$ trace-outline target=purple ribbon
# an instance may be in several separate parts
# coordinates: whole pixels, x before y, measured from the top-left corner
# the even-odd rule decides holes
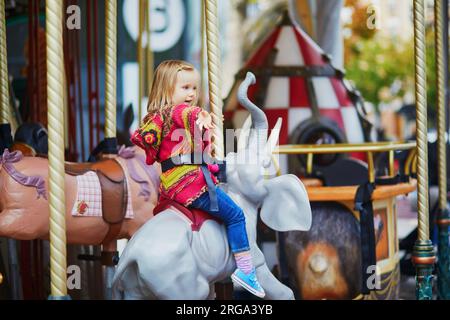
[[[132,180],[139,184],[141,189],[138,195],[139,196],[143,196],[146,202],[147,201],[148,201],[151,193],[150,190],[148,181],[143,178],[138,174],[134,165],[132,161],[126,161],[128,171]],[[126,147],[122,145],[119,150],[118,153],[119,157],[128,160],[135,157],[135,152],[132,147]]]
[[[47,199],[46,194],[45,184],[45,180],[40,176],[28,176],[24,175],[16,170],[12,163],[15,163],[23,159],[23,154],[19,151],[15,151],[10,153],[8,149],[5,149],[3,154],[0,158],[0,163],[8,174],[17,182],[22,185],[33,187],[37,188],[37,196],[38,200],[41,196],[45,199]]]
[[[122,145],[119,150],[118,153],[118,154],[121,158],[128,159],[135,157],[135,150],[131,147],[125,147],[125,145]]]
[[[137,155],[137,157],[139,161],[138,162],[143,169],[146,173],[152,182],[156,190],[159,190],[160,180],[159,174],[157,172],[153,165],[150,166],[146,164],[146,161],[145,156],[141,155]]]

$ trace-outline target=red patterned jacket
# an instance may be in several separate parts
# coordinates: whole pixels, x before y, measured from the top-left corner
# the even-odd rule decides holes
[[[159,114],[145,117],[143,123],[133,134],[131,138],[132,143],[144,149],[146,153],[146,162],[149,166],[156,161],[161,162],[175,156],[182,154],[191,154],[194,150],[197,152],[210,148],[211,144],[208,132],[202,138],[200,134],[196,134],[194,139],[194,134],[195,130],[200,131],[195,125],[199,112],[203,110],[199,107],[181,104],[174,107],[171,112],[171,117],[172,123],[166,135],[163,135],[163,120]],[[160,192],[162,196],[170,198],[186,206],[190,204],[207,190],[206,182],[199,164],[177,166],[161,174]],[[208,165],[209,170],[215,174],[218,170],[218,165]],[[214,183],[218,183],[217,178],[211,173],[211,177]],[[201,141],[206,138],[206,141]]]

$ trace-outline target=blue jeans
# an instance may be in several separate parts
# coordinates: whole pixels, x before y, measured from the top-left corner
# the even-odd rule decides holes
[[[195,208],[203,210],[220,219],[224,222],[227,230],[228,241],[232,252],[236,253],[250,250],[245,224],[245,217],[243,211],[226,193],[219,188],[216,188],[219,212],[210,212],[210,203],[209,192],[203,193],[200,197],[193,201],[189,207]]]

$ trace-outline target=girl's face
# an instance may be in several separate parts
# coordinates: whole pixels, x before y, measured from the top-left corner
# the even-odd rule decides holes
[[[173,94],[172,97],[172,102],[176,105],[185,103],[191,105],[191,106],[197,103],[198,98],[199,80],[199,74],[194,70],[192,71],[182,70],[178,72]]]

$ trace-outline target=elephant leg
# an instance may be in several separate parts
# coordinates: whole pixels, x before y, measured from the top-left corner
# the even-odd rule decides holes
[[[191,247],[192,237],[192,231],[189,225],[174,212],[169,211],[158,215],[143,226],[130,240],[119,261],[116,279],[120,279],[120,286],[141,290],[142,294],[147,297],[151,295],[158,299],[181,300],[202,300],[207,299],[210,293],[210,285],[208,280],[199,269],[197,265],[208,261],[198,261]]]
[[[146,286],[142,286],[138,268],[135,263],[130,263],[125,266],[121,265],[117,268],[115,276],[113,280],[112,289],[112,300],[152,300],[156,298],[150,290]]]
[[[256,268],[258,280],[266,293],[265,299],[270,300],[293,300],[295,299],[293,291],[288,287],[281,283],[271,272],[268,268],[266,262],[264,264]]]
[[[210,298],[211,294],[211,286],[207,279],[201,274],[200,274],[192,255],[188,255],[191,257],[178,257],[180,268],[176,268],[167,266],[163,272],[160,268],[157,277],[153,277],[152,286],[151,287],[155,289],[155,294],[159,299],[178,300],[204,300]],[[175,281],[164,281],[171,278]],[[212,288],[212,292],[214,293],[214,288]],[[174,273],[176,274],[174,278]]]

